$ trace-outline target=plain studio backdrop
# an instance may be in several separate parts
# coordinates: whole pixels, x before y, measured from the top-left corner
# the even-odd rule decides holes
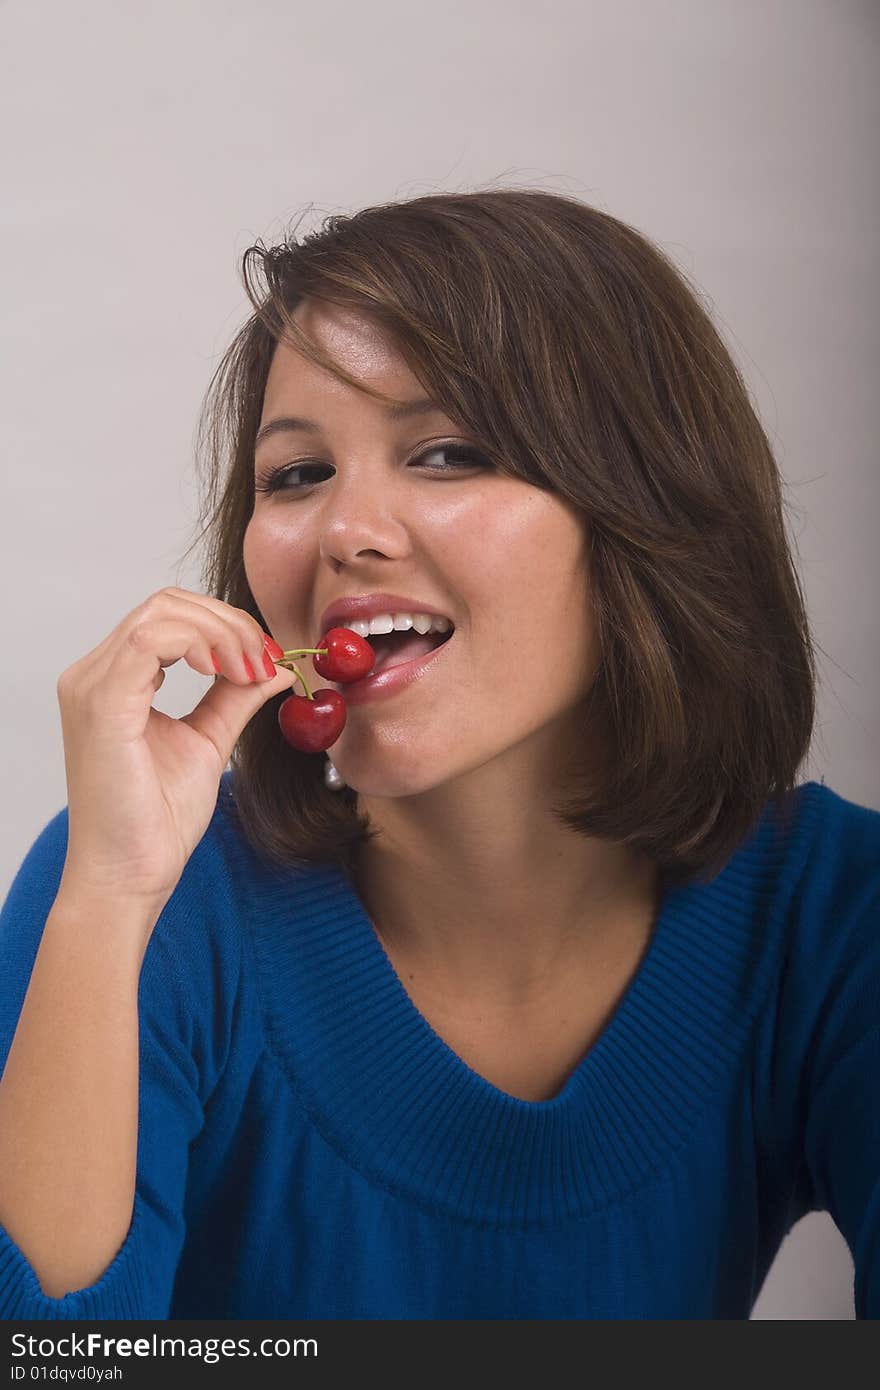
[[[59,672],[96,646],[129,611],[166,584],[200,591],[197,551],[181,566],[198,514],[194,457],[197,411],[219,356],[249,311],[237,265],[250,242],[277,240],[295,220],[307,232],[327,214],[434,191],[471,191],[483,186],[537,186],[587,201],[644,231],[699,285],[747,382],[780,464],[820,664],[819,710],[811,758],[803,774],[866,806],[880,807],[878,479],[878,281],[880,6],[875,0],[456,0],[305,5],[295,0],[157,0],[149,7],[95,0],[88,6],[0,2],[0,126],[3,144],[2,267],[4,486],[0,559],[5,606],[2,700],[2,898],[36,834],[68,801],[56,684]],[[755,1319],[852,1319],[852,1259],[829,1217],[811,1213],[788,1235],[754,1309]],[[188,712],[211,682],[177,663],[154,703],[170,715]]]

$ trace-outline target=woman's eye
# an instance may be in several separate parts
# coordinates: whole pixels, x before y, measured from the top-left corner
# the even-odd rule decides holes
[[[255,482],[255,490],[270,493],[281,491],[297,491],[308,485],[296,481],[290,485],[285,481],[298,473],[327,471],[329,465],[321,464],[302,463],[295,465],[284,465],[271,470],[259,481]]]
[[[485,468],[490,466],[488,458],[475,448],[459,445],[439,445],[423,451],[412,460],[410,466],[425,465],[431,472],[446,474],[463,467],[480,467]],[[321,478],[304,478],[297,475],[326,473],[332,467],[326,463],[306,463],[283,465],[271,471],[262,479],[255,484],[255,490],[270,493],[281,491],[299,492]],[[425,461],[438,455],[447,455],[449,460],[446,464],[429,464]]]
[[[488,466],[489,462],[485,456],[475,449],[467,446],[455,445],[440,445],[425,451],[413,460],[413,464],[419,464],[434,455],[441,454],[450,455],[452,463],[433,471],[447,472],[452,468],[465,466]]]

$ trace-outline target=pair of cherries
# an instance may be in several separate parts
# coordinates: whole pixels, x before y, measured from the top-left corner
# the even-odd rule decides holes
[[[283,701],[278,712],[278,721],[284,739],[298,750],[311,753],[324,751],[338,739],[345,725],[347,712],[342,694],[329,688],[319,690],[312,694],[304,677],[295,663],[295,658],[311,654],[315,670],[324,678],[341,684],[350,683],[366,676],[374,666],[376,655],[370,643],[350,629],[343,627],[329,629],[316,649],[290,649],[276,659],[276,664],[294,671],[305,690],[305,695],[292,695]]]

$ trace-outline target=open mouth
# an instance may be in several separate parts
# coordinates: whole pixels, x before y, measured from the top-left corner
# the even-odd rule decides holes
[[[447,642],[453,636],[455,629],[451,628],[445,633],[434,632],[420,634],[414,629],[403,631],[395,631],[385,634],[369,634],[366,639],[374,649],[377,658],[369,676],[374,675],[383,670],[402,665],[418,660]]]

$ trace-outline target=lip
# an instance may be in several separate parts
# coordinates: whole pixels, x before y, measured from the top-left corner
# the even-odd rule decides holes
[[[399,595],[381,592],[360,596],[342,597],[330,604],[324,611],[320,620],[320,630],[316,639],[315,646],[332,626],[347,626],[353,620],[367,621],[380,614],[390,612],[424,613],[434,616],[449,617],[442,610],[429,603]]]
[[[445,642],[425,655],[410,662],[385,669],[374,675],[368,675],[355,682],[336,686],[348,706],[358,705],[387,697],[417,682],[427,675],[430,668],[447,650],[455,639],[454,631]]]

